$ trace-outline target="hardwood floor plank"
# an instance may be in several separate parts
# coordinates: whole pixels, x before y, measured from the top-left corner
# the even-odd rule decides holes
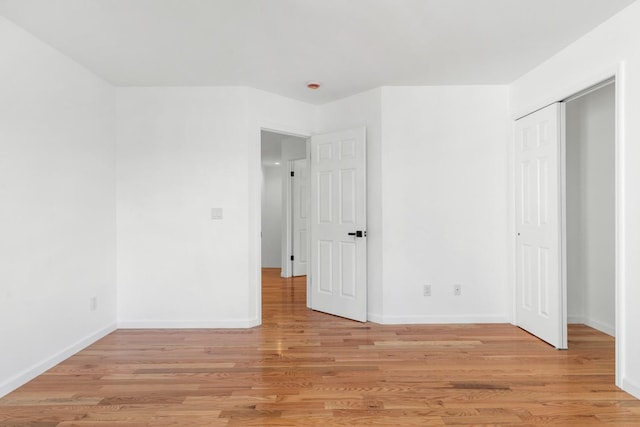
[[[457,426],[461,425],[506,426],[588,426],[593,425],[640,426],[640,402],[614,386],[614,339],[583,325],[569,325],[570,350],[558,351],[518,328],[506,324],[436,325],[381,325],[355,322],[306,309],[305,278],[281,279],[278,270],[265,270],[263,289],[263,326],[242,330],[118,330],[0,400],[0,426],[263,426]]]

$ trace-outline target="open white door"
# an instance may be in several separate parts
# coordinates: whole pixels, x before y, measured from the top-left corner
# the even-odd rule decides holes
[[[559,349],[567,349],[566,292],[566,282],[563,277],[562,250],[562,190],[563,186],[561,162],[564,158],[562,134],[562,104],[556,103],[516,121],[515,171],[516,205],[516,319],[517,325]]]
[[[311,255],[311,273],[310,296],[312,309],[360,321],[366,321],[367,306],[366,255],[366,151],[365,128],[312,136],[310,153],[311,205],[310,239]]]
[[[300,159],[292,161],[292,226],[293,230],[292,234],[293,264],[293,276],[302,276],[307,274],[307,238],[308,234],[307,230],[308,222],[308,178],[307,159]]]

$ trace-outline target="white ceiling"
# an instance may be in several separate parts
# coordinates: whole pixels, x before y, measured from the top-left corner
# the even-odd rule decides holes
[[[389,85],[508,84],[629,4],[634,0],[0,0],[0,13],[115,85],[128,86],[167,86],[238,85],[249,86],[312,103],[319,104],[375,87]],[[314,93],[304,87],[307,80],[319,80],[324,86]]]

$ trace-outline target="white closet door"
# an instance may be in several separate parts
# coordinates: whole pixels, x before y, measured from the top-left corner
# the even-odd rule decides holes
[[[556,103],[516,121],[515,173],[516,195],[516,271],[516,324],[559,349],[567,348],[566,296],[566,282],[563,278],[562,263],[562,190],[561,161],[564,157],[562,151],[561,119],[563,104]]]

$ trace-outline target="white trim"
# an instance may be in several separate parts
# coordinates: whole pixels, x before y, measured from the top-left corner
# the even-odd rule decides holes
[[[568,333],[567,329],[568,319],[568,281],[567,258],[567,209],[566,205],[567,195],[566,172],[567,168],[566,143],[567,128],[566,117],[566,102],[559,102],[559,115],[557,132],[559,133],[559,161],[558,166],[560,185],[559,191],[560,223],[559,237],[560,243],[560,258],[559,262],[560,268],[561,299],[559,302],[559,309],[561,314],[562,324],[560,325],[561,349],[568,349]]]
[[[258,125],[259,131],[265,131],[306,139],[311,137],[312,133],[310,131],[285,125],[268,122],[259,122]]]
[[[623,378],[621,382],[621,386],[620,387],[625,391],[630,394],[634,397],[638,399],[640,399],[640,384],[636,383],[628,378]]]
[[[582,316],[570,316],[567,320],[567,324],[578,324],[585,325],[608,335],[615,337],[615,326]]]
[[[367,321],[380,324],[385,324],[385,316],[381,314],[368,312],[367,315]]]
[[[248,177],[249,199],[249,212],[248,225],[249,229],[248,244],[248,269],[248,282],[249,311],[252,301],[254,306],[253,311],[260,324],[262,317],[262,288],[261,284],[262,276],[262,223],[262,199],[261,176],[262,172],[261,155],[261,128],[259,125],[257,128],[248,130]],[[253,301],[250,300],[253,293]]]
[[[625,62],[620,62],[614,74],[615,80],[615,161],[615,249],[615,330],[616,337],[615,344],[615,371],[616,385],[620,387],[625,376],[626,352],[626,337],[625,282],[625,254],[624,250],[625,244],[625,219],[624,196],[625,192],[624,171],[624,155],[626,140],[624,132],[625,112],[624,108],[625,102]]]
[[[257,317],[252,319],[226,319],[206,321],[182,320],[143,320],[121,321],[117,324],[119,329],[246,329],[260,325],[260,321]]]
[[[508,177],[508,191],[510,203],[508,203],[509,214],[508,218],[510,218],[508,225],[509,237],[508,235],[507,244],[509,249],[508,256],[509,267],[508,272],[508,282],[514,286],[508,286],[509,298],[511,302],[511,308],[509,314],[509,323],[515,326],[517,325],[517,299],[516,292],[517,270],[517,212],[516,205],[517,201],[516,180],[515,149],[517,141],[517,133],[516,128],[517,120],[512,121],[511,136],[507,149],[510,165],[507,169]]]
[[[306,304],[307,308],[312,309],[312,292],[311,262],[310,258],[307,265],[306,284],[306,294],[307,296],[306,300]],[[306,149],[307,171],[307,181],[310,183],[311,181],[310,170],[311,172],[311,137],[307,137],[305,143]],[[307,237],[307,254],[311,254],[311,239]],[[310,230],[311,226],[311,215],[307,215],[307,230]],[[309,184],[309,189],[307,194],[310,204],[310,199],[312,196],[310,187],[312,186]]]
[[[574,101],[592,93],[608,86],[615,84],[615,76],[608,79],[584,90],[569,97],[562,102],[567,103]]]
[[[617,336],[616,335],[615,330],[615,326],[611,325],[595,320],[586,318],[583,324],[613,337]]]
[[[619,75],[623,61],[606,67],[595,73],[589,73],[582,79],[563,88],[553,92],[549,95],[533,103],[529,104],[529,106],[512,112],[512,119],[516,120],[554,103],[561,102],[570,98],[574,95],[581,93],[585,90],[605,81],[615,77],[617,84]]]
[[[4,396],[30,381],[65,360],[94,343],[100,339],[116,330],[116,324],[111,325],[94,332],[63,349],[52,356],[45,359],[15,375],[4,382],[0,384],[0,398]]]
[[[390,316],[368,313],[367,316],[369,321],[376,323],[389,325],[408,324],[477,324],[500,323],[510,323],[508,314],[500,316],[490,315],[418,315],[396,316]]]

